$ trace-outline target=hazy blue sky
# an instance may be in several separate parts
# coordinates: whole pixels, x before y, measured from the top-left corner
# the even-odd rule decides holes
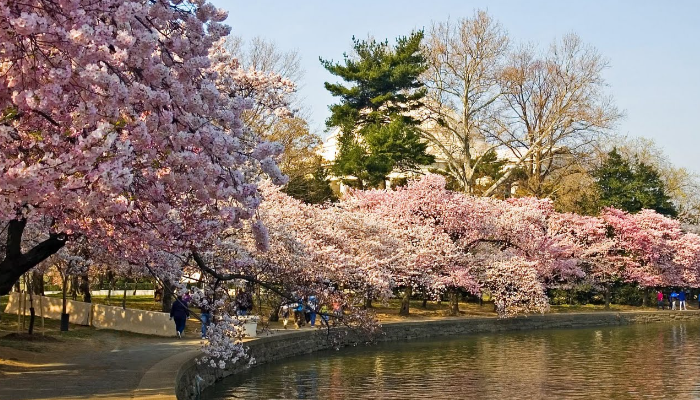
[[[686,167],[700,173],[700,129],[697,121],[700,114],[700,1],[647,1],[643,0],[607,1],[524,0],[520,1],[381,1],[261,1],[213,0],[214,5],[228,10],[233,33],[247,39],[260,36],[273,40],[283,49],[297,49],[302,58],[302,65],[306,72],[301,93],[312,112],[312,128],[321,133],[329,113],[327,107],[335,101],[324,89],[323,82],[336,79],[320,66],[318,58],[342,60],[342,54],[350,49],[352,35],[365,39],[369,34],[378,39],[389,38],[390,42],[414,29],[428,28],[432,22],[471,16],[475,9],[486,9],[508,32],[513,42],[533,42],[544,46],[565,33],[574,32],[608,59],[610,66],[604,73],[616,105],[627,114],[616,130],[623,135],[651,137],[662,147],[676,165]]]

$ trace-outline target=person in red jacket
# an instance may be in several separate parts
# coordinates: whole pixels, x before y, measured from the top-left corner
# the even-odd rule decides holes
[[[659,290],[657,293],[657,305],[658,309],[665,309],[663,302],[663,293]]]

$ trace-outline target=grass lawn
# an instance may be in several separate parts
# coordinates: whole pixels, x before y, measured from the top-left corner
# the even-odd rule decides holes
[[[126,308],[137,309],[151,311],[161,311],[161,302],[155,302],[153,296],[149,295],[143,296],[129,296],[126,297],[126,302],[125,304]],[[123,291],[115,291],[108,300],[107,296],[92,296],[92,302],[98,304],[120,307],[122,306],[123,295]],[[62,294],[58,293],[59,294],[50,294],[48,297],[62,298]],[[78,301],[82,301],[82,296],[78,296]],[[67,297],[70,301],[71,297]]]
[[[410,314],[407,318],[398,315],[401,299],[395,298],[383,303],[377,302],[373,303],[373,309],[379,320],[383,322],[408,320],[435,319],[449,317],[449,302],[442,302],[428,301],[424,309],[422,300],[411,300]],[[89,338],[95,335],[97,330],[91,327],[75,325],[71,324],[68,332],[60,332],[60,325],[59,320],[45,319],[43,330],[41,318],[37,317],[35,321],[35,333],[49,335],[62,339],[74,339]],[[26,332],[29,324],[29,316],[25,317],[24,322],[15,315],[2,313],[7,304],[8,296],[0,296],[0,346],[16,346],[20,343],[26,343],[31,349],[34,344],[22,341],[3,340],[2,337],[12,333]],[[656,307],[640,307],[612,304],[610,310],[605,310],[604,305],[563,305],[551,306],[550,312],[560,313],[610,311],[629,311],[652,310]],[[481,306],[475,302],[459,302],[460,318],[479,317],[497,317],[492,302],[483,302]],[[126,301],[127,308],[155,311],[161,311],[161,304],[154,301],[152,296],[127,296]],[[117,292],[109,299],[105,296],[92,296],[93,303],[122,307],[122,292]],[[200,323],[195,319],[191,318],[187,323],[186,332],[187,337],[195,337],[199,335]],[[262,312],[254,309],[253,314],[262,315],[267,319],[270,309],[263,303]],[[271,328],[281,328],[281,321],[267,325]],[[62,297],[59,293],[51,297]]]
[[[434,301],[428,301],[425,309],[422,307],[423,303],[421,300],[412,300],[410,306],[410,317],[403,317],[398,315],[401,299],[391,299],[385,304],[375,304],[374,309],[380,320],[387,321],[399,320],[407,318],[413,318],[417,319],[426,318],[437,318],[449,316],[449,302],[444,302],[438,303]],[[610,309],[606,310],[604,305],[597,305],[590,304],[586,305],[552,305],[549,312],[556,313],[583,312],[606,311],[632,311],[651,310],[654,308],[646,307],[641,307],[625,305],[611,304]],[[483,302],[481,306],[475,302],[460,302],[459,306],[460,316],[469,317],[494,317],[497,315],[492,302]]]
[[[23,318],[13,314],[7,314],[3,312],[7,304],[9,296],[0,296],[0,347],[5,347],[34,352],[41,352],[49,350],[55,346],[55,342],[88,340],[93,338],[96,329],[86,326],[70,324],[67,332],[60,332],[60,321],[46,318],[43,321],[43,327],[41,317],[35,317],[34,333],[31,337],[27,335],[30,319],[28,315]]]

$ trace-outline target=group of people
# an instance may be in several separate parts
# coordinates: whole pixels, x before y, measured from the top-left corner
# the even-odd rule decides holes
[[[339,303],[334,302],[331,310],[326,304],[320,305],[316,295],[300,297],[298,301],[284,303],[279,310],[283,321],[284,329],[287,329],[288,323],[292,318],[297,329],[308,324],[312,327],[316,326],[317,317],[320,316],[321,326],[329,326],[330,316],[340,317],[343,312]],[[170,319],[175,321],[176,334],[179,339],[183,337],[187,319],[189,318],[191,297],[189,291],[183,295],[179,295],[173,303],[170,312]],[[253,306],[252,292],[247,288],[239,291],[232,302],[236,316],[247,316]],[[208,325],[212,322],[211,306],[204,301],[200,306],[201,335],[202,339],[206,338]]]
[[[191,294],[188,292],[183,295],[178,296],[171,306],[170,319],[175,321],[176,334],[178,338],[182,338],[184,334],[184,330],[186,326],[186,322],[190,315],[190,310]],[[239,316],[247,316],[253,305],[252,295],[250,289],[243,289],[238,292],[232,304],[235,309],[235,314]],[[201,302],[199,317],[201,324],[201,338],[205,340],[209,324],[213,321],[212,314],[212,308],[208,302]]]
[[[659,290],[657,293],[657,309],[666,309],[666,302],[663,300],[666,299],[668,303],[668,310],[677,310],[676,305],[678,302],[678,310],[687,310],[687,300],[688,294],[683,290],[676,292],[675,290],[666,296],[665,296],[663,292]],[[698,300],[699,302],[698,307],[700,310],[700,296],[698,296]]]
[[[319,307],[319,303],[316,296],[311,295],[307,297],[301,297],[298,301],[290,303],[284,303],[280,309],[280,313],[283,320],[284,329],[287,329],[288,323],[292,316],[296,328],[298,329],[308,323],[311,327],[315,327],[317,316],[320,315],[321,321],[321,326],[328,326],[331,314],[328,306],[324,304]],[[334,303],[332,313],[336,317],[342,315],[342,310],[339,303]]]

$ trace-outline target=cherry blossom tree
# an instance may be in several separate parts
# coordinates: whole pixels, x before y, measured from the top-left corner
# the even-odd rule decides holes
[[[619,244],[613,237],[608,234],[608,227],[602,218],[591,216],[583,216],[572,213],[562,213],[553,215],[549,222],[549,231],[565,249],[571,252],[571,256],[577,261],[577,266],[581,272],[575,279],[564,282],[565,286],[574,284],[577,280],[587,282],[594,286],[603,288],[605,292],[606,307],[609,307],[611,286],[623,278],[625,272],[626,258],[621,254]]]
[[[612,230],[618,249],[618,253],[624,256],[625,263],[624,270],[624,277],[626,281],[636,282],[643,287],[665,285],[676,286],[685,284],[684,278],[683,264],[678,264],[676,254],[686,242],[678,221],[664,216],[652,210],[643,210],[636,214],[632,214],[612,208],[604,209],[601,217]]]
[[[34,0],[0,4],[0,205],[0,233],[3,243],[0,264],[0,294],[7,293],[19,276],[62,248],[66,242],[79,235],[88,237],[92,246],[100,246],[136,264],[154,263],[168,269],[161,255],[189,250],[214,241],[214,235],[253,217],[261,199],[253,179],[259,168],[278,181],[284,181],[272,158],[282,149],[250,136],[239,116],[254,101],[233,90],[230,79],[244,83],[240,87],[258,88],[270,83],[268,77],[248,73],[225,75],[228,67],[209,53],[230,30],[222,23],[227,14],[204,1]],[[39,230],[31,235],[40,238],[36,244],[25,243],[22,236],[34,227]]]
[[[470,277],[464,280],[464,286],[456,285],[452,288],[462,288],[478,292],[478,288],[503,288],[505,284],[491,285],[489,280],[497,275],[487,273],[494,264],[511,262],[511,265],[534,270],[534,275],[538,280],[538,284],[527,283],[530,288],[541,288],[539,296],[523,296],[512,301],[505,299],[497,299],[497,308],[501,316],[513,315],[503,307],[519,304],[523,310],[545,310],[543,299],[545,281],[556,276],[567,276],[572,273],[572,262],[563,250],[547,233],[547,220],[554,211],[550,202],[533,199],[525,199],[509,201],[473,197],[460,193],[451,192],[445,188],[445,180],[442,176],[430,174],[421,179],[394,191],[356,191],[352,193],[353,201],[360,207],[364,207],[391,219],[398,224],[430,227],[437,234],[446,235],[452,243],[452,248],[442,246],[441,251],[460,256],[460,271],[455,271],[455,276]],[[511,288],[492,291],[493,296],[517,295],[518,291],[514,289],[522,280],[513,278]],[[523,305],[523,301],[528,298],[534,302],[530,305]],[[509,273],[500,276],[501,282],[505,282],[503,276],[515,276]],[[450,263],[444,263],[443,267],[449,267]]]

